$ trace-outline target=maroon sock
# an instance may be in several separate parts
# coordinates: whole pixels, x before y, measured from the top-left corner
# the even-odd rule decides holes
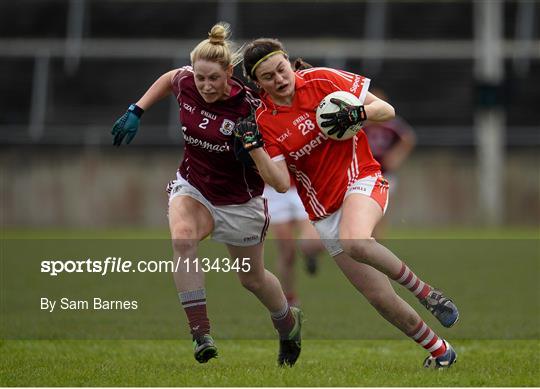
[[[271,315],[274,326],[278,332],[281,339],[287,338],[289,334],[293,328],[295,324],[295,320],[293,316],[288,303],[281,310],[276,312],[272,312]]]
[[[205,289],[193,290],[195,291],[180,292],[179,295],[180,299],[188,320],[191,334],[195,338],[210,333],[210,322],[207,315],[206,304],[206,298]]]

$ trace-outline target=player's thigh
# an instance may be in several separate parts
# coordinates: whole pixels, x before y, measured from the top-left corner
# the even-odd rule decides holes
[[[383,215],[383,211],[378,203],[371,197],[357,193],[353,193],[346,197],[343,204],[343,210],[339,228],[340,240],[351,239],[367,239],[371,237],[375,227]]]
[[[351,185],[346,192],[342,207],[342,217],[340,221],[339,230],[340,239],[366,239],[372,236],[374,228],[383,216],[388,204],[388,182],[380,173],[376,173],[369,176],[363,177],[358,180]]]
[[[211,207],[215,223],[215,227],[212,233],[212,239],[218,242],[235,246],[246,247],[253,246],[261,242],[265,239],[268,228],[270,222],[267,210],[266,199],[259,195],[251,199],[246,203]]]
[[[171,199],[168,212],[169,216],[169,225],[172,239],[193,239],[202,240],[211,233],[214,227],[214,223],[213,218],[209,210],[199,201],[187,195],[180,195]]]

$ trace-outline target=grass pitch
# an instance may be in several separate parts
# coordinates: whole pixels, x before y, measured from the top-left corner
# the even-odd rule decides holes
[[[538,341],[455,341],[454,345],[459,353],[458,362],[450,369],[443,371],[428,370],[421,367],[425,352],[408,340],[337,341],[319,340],[305,340],[300,359],[294,368],[278,368],[275,363],[277,342],[268,340],[218,341],[220,357],[203,365],[196,363],[192,356],[189,341],[79,341],[4,341],[0,348],[0,386],[7,386],[263,386],[352,386],[461,386],[540,386],[539,372]]]
[[[538,282],[540,271],[540,247],[537,230],[481,231],[460,230],[441,232],[401,232],[386,243],[422,277],[447,292],[460,307],[461,319],[454,329],[443,329],[407,291],[396,285],[397,292],[409,302],[438,334],[451,342],[458,354],[458,363],[447,371],[432,371],[421,368],[426,352],[379,317],[346,280],[329,258],[321,258],[319,275],[313,279],[298,268],[300,296],[306,317],[302,355],[294,368],[277,368],[277,343],[268,315],[255,298],[241,288],[234,275],[207,274],[209,313],[220,357],[202,366],[194,360],[184,318],[175,295],[169,274],[134,274],[107,277],[68,274],[54,278],[40,273],[36,262],[59,250],[68,258],[80,256],[81,247],[107,249],[93,254],[129,254],[128,248],[140,255],[155,255],[154,246],[164,246],[163,255],[168,255],[166,232],[102,231],[89,232],[57,231],[42,232],[4,231],[2,249],[0,386],[491,386],[540,386],[539,360],[540,342],[540,296]],[[84,297],[98,294],[113,297],[123,295],[140,299],[142,308],[134,312],[68,312],[64,315],[40,312],[36,298],[42,295]],[[273,244],[268,241],[267,266],[273,270]],[[118,240],[137,237],[140,244],[125,240],[119,249],[111,235]],[[214,255],[223,254],[223,248],[216,248]],[[34,240],[45,238],[65,241]]]

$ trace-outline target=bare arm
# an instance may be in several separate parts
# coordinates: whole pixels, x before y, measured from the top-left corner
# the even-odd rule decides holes
[[[155,103],[169,94],[172,89],[172,79],[177,70],[173,70],[164,74],[156,80],[139,101],[134,105],[130,105],[128,109],[114,124],[111,131],[113,138],[113,145],[119,147],[125,140],[125,144],[129,144],[134,138],[140,126],[140,119],[143,113]]]
[[[367,117],[369,121],[378,122],[386,121],[391,119],[395,117],[395,111],[392,105],[383,100],[368,92],[365,99],[364,103],[364,107]]]
[[[234,130],[236,136],[240,139],[244,150],[249,152],[252,159],[255,163],[260,174],[264,181],[278,192],[283,193],[289,189],[290,185],[290,178],[285,160],[277,161],[273,161],[267,152],[263,147],[264,144],[262,136],[257,125],[254,121],[253,114],[249,117],[237,122]]]
[[[290,188],[290,178],[286,162],[283,160],[275,162],[270,157],[266,151],[262,148],[257,148],[249,152],[256,165],[261,176],[266,183],[274,188],[277,192],[284,193]]]
[[[145,110],[149,109],[153,105],[160,100],[167,96],[172,90],[172,80],[174,76],[178,69],[174,69],[164,74],[155,81],[140,99],[136,104],[136,105]]]

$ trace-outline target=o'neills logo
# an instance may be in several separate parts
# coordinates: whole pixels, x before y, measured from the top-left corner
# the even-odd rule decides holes
[[[201,110],[200,114],[212,120],[216,120],[217,119],[217,115],[204,110]]]
[[[184,133],[184,139],[187,144],[194,146],[199,147],[211,152],[228,152],[230,149],[228,143],[222,144],[214,144],[209,142],[205,140],[204,141],[200,139],[193,137]]]
[[[297,151],[289,153],[289,156],[296,160],[306,155],[310,155],[313,150],[314,149],[323,143],[323,141],[328,139],[328,137],[324,134],[323,133],[319,133],[318,135],[307,144]]]

